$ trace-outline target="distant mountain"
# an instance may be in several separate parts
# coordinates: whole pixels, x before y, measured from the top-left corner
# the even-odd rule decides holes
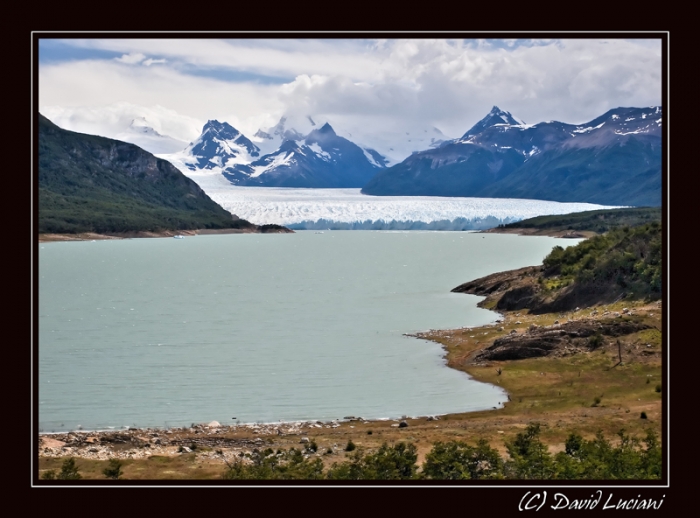
[[[575,125],[552,121],[528,125],[495,106],[488,115],[476,124],[460,138],[445,142],[437,148],[415,153],[399,164],[380,172],[363,187],[362,193],[377,195],[414,195],[530,198],[566,202],[584,202],[613,205],[646,205],[657,206],[661,204],[661,107],[639,108],[615,108],[586,124]]]
[[[200,137],[185,149],[185,153],[194,159],[189,166],[190,170],[201,169],[211,169],[217,167],[224,168],[237,163],[246,163],[259,156],[260,149],[241,133],[226,122],[222,123],[216,120],[210,120],[204,125]]]
[[[463,135],[462,139],[468,139],[469,137],[477,135],[486,129],[493,126],[505,124],[506,125],[524,125],[524,122],[518,119],[514,118],[510,112],[503,111],[496,106],[494,106],[487,116],[474,125],[472,128]]]
[[[123,131],[114,136],[116,139],[134,144],[154,154],[159,154],[174,153],[182,150],[187,146],[187,142],[175,138],[168,135],[164,135],[158,132],[145,117],[139,117],[132,120],[128,127]]]
[[[210,121],[205,125],[201,136],[185,150],[184,155],[178,157],[191,171],[207,169],[221,172],[233,185],[250,186],[305,187],[327,188],[361,187],[380,170],[386,167],[386,158],[372,149],[364,149],[347,139],[336,134],[330,124],[326,123],[319,127],[311,117],[304,119],[305,129],[312,128],[304,135],[298,129],[286,126],[287,120],[284,116],[278,124],[268,131],[258,131],[254,138],[259,145],[254,143],[228,124]],[[261,149],[273,150],[262,154]]]
[[[293,119],[287,116],[283,116],[276,125],[265,130],[259,129],[252,138],[261,151],[261,155],[266,155],[274,152],[279,149],[285,141],[300,141],[313,130],[318,128],[317,124],[312,117],[294,117]]]
[[[383,157],[372,150],[364,150],[350,141],[337,135],[329,123],[325,123],[321,128],[312,130],[306,137],[284,140],[279,149],[247,165],[236,165],[223,171],[224,176],[236,185],[252,185],[286,187],[309,187],[324,188],[361,187],[381,169],[385,167]],[[285,137],[299,137],[288,131]]]
[[[159,159],[135,145],[116,140],[64,130],[39,114],[38,140],[39,162],[39,233],[114,232],[197,229],[244,229],[255,232],[258,227],[229,213],[210,199],[198,185],[165,160]]]

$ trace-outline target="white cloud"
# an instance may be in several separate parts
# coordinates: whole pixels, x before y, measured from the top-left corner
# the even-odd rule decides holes
[[[120,58],[115,58],[116,61],[127,64],[137,64],[144,60],[146,56],[141,53],[131,53],[127,54],[123,54]]]
[[[143,65],[148,66],[152,65],[153,64],[159,64],[166,63],[166,60],[164,59],[153,59],[149,58],[143,62]]]
[[[213,40],[215,39],[113,39],[69,41],[72,46],[122,53],[120,59],[56,61],[40,66],[40,107],[95,108],[122,102],[142,106],[161,105],[200,122],[212,118],[227,121],[249,136],[260,127],[270,127],[285,113],[302,116],[308,115],[332,121],[338,132],[345,123],[356,138],[366,141],[391,139],[387,132],[408,131],[436,126],[449,136],[459,136],[496,105],[530,123],[553,119],[574,123],[586,122],[616,106],[651,106],[661,103],[661,40],[585,39],[541,40],[459,40],[425,39],[342,40],[256,39]],[[266,81],[265,77],[289,78],[282,84]]]
[[[195,139],[200,133],[205,121],[182,115],[173,110],[157,105],[147,107],[135,105],[125,102],[121,102],[105,106],[93,107],[74,107],[46,106],[40,112],[61,128],[79,132],[112,137],[128,128],[134,119],[141,119],[159,133],[187,142]]]

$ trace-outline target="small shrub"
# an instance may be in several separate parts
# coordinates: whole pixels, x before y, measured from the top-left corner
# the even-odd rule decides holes
[[[647,419],[647,414],[643,411],[642,410],[640,417],[642,419]]]
[[[598,407],[601,402],[601,397],[597,396],[594,398],[594,402],[592,406],[593,407]]]
[[[353,440],[349,440],[345,448],[345,451],[349,452],[354,450],[356,449],[356,445],[351,441]]]
[[[596,349],[602,345],[603,343],[603,336],[599,333],[597,333],[589,337],[588,342],[590,348],[592,349]]]
[[[122,463],[116,459],[109,459],[109,466],[103,470],[103,473],[107,479],[118,479],[123,474],[121,470]]]
[[[332,454],[333,454],[333,450],[330,448],[328,448],[326,452],[327,455]]]
[[[650,384],[650,380],[648,377],[646,380],[646,384]]]
[[[306,449],[310,451],[317,452],[318,448],[317,443],[313,440],[311,440],[306,447]]]
[[[42,474],[41,479],[48,480],[55,480],[56,478],[56,471],[54,470],[48,470]]]
[[[661,393],[662,392],[662,388],[661,384],[657,384],[655,388],[655,390],[657,393]]]
[[[45,480],[75,480],[82,479],[82,476],[79,474],[77,466],[75,465],[75,461],[72,457],[63,461],[62,467],[60,472],[56,474],[55,470],[50,470],[44,473],[41,478]]]
[[[193,442],[190,446],[190,448],[193,452],[194,451],[197,449],[197,445],[194,443]]]
[[[368,435],[372,435],[373,431],[372,433],[372,430],[368,430],[367,433]]]

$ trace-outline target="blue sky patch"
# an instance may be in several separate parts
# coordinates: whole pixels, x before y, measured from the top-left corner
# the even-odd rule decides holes
[[[122,56],[124,53],[107,50],[80,47],[64,42],[59,39],[39,39],[39,64],[59,63],[69,61],[96,59],[111,59]]]

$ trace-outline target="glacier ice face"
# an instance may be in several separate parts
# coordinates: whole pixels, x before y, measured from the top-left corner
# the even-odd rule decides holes
[[[219,172],[191,171],[181,164],[173,163],[195,182],[216,202],[230,212],[255,224],[279,224],[298,229],[391,229],[464,230],[490,228],[502,223],[507,223],[541,215],[562,214],[609,207],[585,203],[562,203],[547,201],[519,199],[475,198],[455,198],[420,196],[370,196],[361,194],[357,188],[324,189],[232,186]]]

